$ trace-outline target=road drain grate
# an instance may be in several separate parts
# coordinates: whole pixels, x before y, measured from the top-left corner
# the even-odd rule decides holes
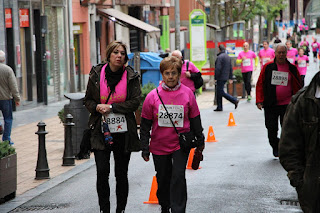
[[[296,206],[300,206],[299,201],[293,200],[281,200],[280,203],[282,205]]]
[[[54,204],[50,204],[52,205],[43,205],[27,206],[22,206],[18,207],[11,211],[9,212],[12,213],[17,212],[32,211],[36,211],[51,210],[67,208],[70,205],[68,204],[56,204],[58,205]]]

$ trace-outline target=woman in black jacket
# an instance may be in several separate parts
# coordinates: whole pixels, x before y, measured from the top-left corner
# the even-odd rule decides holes
[[[90,71],[88,84],[84,101],[85,106],[90,111],[89,125],[91,132],[91,148],[94,152],[97,170],[97,190],[99,199],[99,203],[101,212],[110,212],[110,189],[108,180],[110,171],[110,156],[112,150],[113,152],[115,167],[117,206],[116,213],[124,212],[126,206],[128,194],[128,179],[127,175],[129,162],[132,151],[140,151],[141,147],[137,132],[137,127],[134,114],[140,103],[141,90],[140,87],[139,76],[130,66],[124,67],[128,59],[125,43],[114,41],[107,46],[106,53],[107,63],[94,66]],[[108,124],[109,132],[104,128],[103,121]],[[105,140],[105,136],[109,136],[109,141]]]

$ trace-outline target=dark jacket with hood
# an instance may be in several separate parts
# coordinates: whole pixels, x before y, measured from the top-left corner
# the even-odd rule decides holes
[[[130,66],[126,66],[127,76],[127,96],[125,102],[117,103],[112,103],[112,112],[117,113],[125,114],[127,125],[128,131],[124,133],[125,135],[125,152],[137,151],[141,151],[141,146],[139,138],[137,132],[137,126],[134,113],[138,108],[140,104],[141,96],[141,91],[139,78],[139,74],[133,70]],[[101,104],[100,99],[100,75],[102,67],[106,64],[100,64],[92,68],[89,75],[89,79],[85,96],[84,103],[90,114],[88,125],[91,130],[91,149],[96,150],[104,150],[106,147],[104,140],[104,136],[101,130],[101,122],[102,114],[96,111],[97,104]]]
[[[276,106],[277,104],[276,89],[276,85],[272,85],[271,83],[272,75],[272,71],[277,70],[278,70],[276,62],[276,57],[275,60],[264,65],[257,82],[256,87],[256,103],[263,103],[263,107],[269,107]],[[293,94],[292,95],[296,94],[302,87],[301,77],[298,71],[296,66],[292,64],[287,60],[286,61],[287,65],[288,63],[289,69],[289,73],[291,77],[291,85]]]
[[[288,173],[291,185],[297,189],[299,200],[302,210],[306,213],[313,213],[320,212],[320,134],[320,99],[315,97],[315,94],[318,86],[320,86],[320,72],[318,72],[313,79],[309,86],[302,89],[293,97],[288,107],[283,121],[281,137],[279,145],[279,150],[280,162],[284,168]]]

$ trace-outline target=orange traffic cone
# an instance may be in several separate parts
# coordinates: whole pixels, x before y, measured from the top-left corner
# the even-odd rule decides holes
[[[159,203],[156,194],[158,186],[157,183],[156,176],[153,176],[153,179],[151,188],[149,197],[149,201],[142,202],[145,204],[157,204]]]
[[[215,139],[214,130],[213,132],[213,127],[211,126],[209,126],[208,134],[206,142],[215,142],[219,141]]]
[[[236,126],[233,114],[234,113],[230,112],[228,124],[227,126]]]

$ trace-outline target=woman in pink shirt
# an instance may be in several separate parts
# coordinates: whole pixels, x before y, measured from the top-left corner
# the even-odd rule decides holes
[[[317,62],[317,53],[320,47],[320,43],[318,43],[316,38],[315,38],[313,43],[311,44],[313,53],[314,62]]]
[[[287,59],[291,64],[295,64],[295,60],[298,54],[298,53],[297,49],[292,47],[292,43],[289,39],[286,43],[287,51]]]
[[[304,86],[304,80],[307,70],[307,66],[309,66],[309,60],[308,56],[304,55],[304,49],[302,48],[298,48],[298,52],[299,54],[296,60],[296,62],[297,68],[300,74],[302,83],[302,86]]]
[[[148,94],[145,100],[142,108],[140,132],[140,137],[142,145],[142,156],[145,161],[149,161],[150,152],[152,153],[156,174],[158,186],[157,196],[163,213],[175,212],[176,213],[186,213],[187,192],[185,175],[185,171],[188,157],[190,150],[184,150],[180,148],[179,138],[171,122],[173,122],[179,133],[183,133],[192,131],[197,138],[198,147],[196,151],[201,153],[204,147],[204,141],[203,130],[201,122],[200,113],[194,94],[187,86],[183,85],[180,81],[182,62],[177,57],[171,56],[163,59],[160,64],[160,71],[162,75],[163,81],[159,86]],[[168,117],[168,112],[171,118]]]
[[[258,55],[260,59],[261,68],[262,70],[262,68],[267,62],[272,61],[275,57],[275,51],[271,48],[269,46],[269,42],[267,41],[263,41],[263,49],[261,50],[260,51]]]

